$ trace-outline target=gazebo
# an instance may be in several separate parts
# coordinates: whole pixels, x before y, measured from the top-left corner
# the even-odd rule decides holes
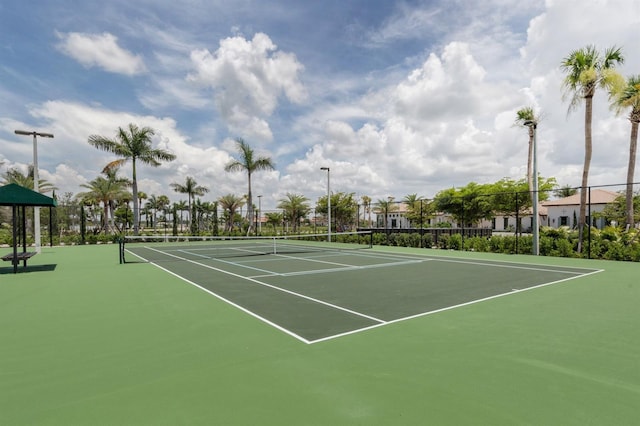
[[[12,206],[13,240],[13,252],[1,257],[3,261],[11,261],[14,269],[14,273],[16,273],[19,262],[24,261],[23,266],[26,267],[28,259],[37,253],[35,252],[28,252],[26,242],[26,230],[25,207],[34,207],[38,206],[43,207],[56,207],[57,203],[54,199],[16,184],[10,184],[0,187],[0,206]],[[18,219],[18,208],[22,207],[22,240],[23,244],[22,251],[18,253],[18,232],[19,228]]]

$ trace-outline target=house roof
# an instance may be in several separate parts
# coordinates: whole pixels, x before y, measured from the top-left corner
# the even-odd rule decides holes
[[[590,200],[591,204],[608,204],[613,202],[620,194],[613,192],[600,189],[594,189],[590,191]],[[556,206],[580,205],[580,192],[579,192],[571,196],[555,200],[546,201],[542,203],[545,207]]]
[[[539,203],[538,206],[538,215],[543,216],[547,216],[548,214],[547,208],[546,208],[544,203]],[[522,213],[526,215],[532,215],[533,213],[533,207],[529,207],[522,212]]]
[[[31,190],[16,184],[9,184],[4,186],[0,187],[0,205],[9,206],[17,205],[18,206],[56,206],[57,202],[52,198]]]

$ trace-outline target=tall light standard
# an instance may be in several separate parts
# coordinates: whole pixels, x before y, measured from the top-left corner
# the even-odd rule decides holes
[[[55,135],[48,133],[44,133],[33,131],[30,132],[21,130],[15,130],[14,134],[22,135],[33,136],[33,188],[35,192],[39,192],[39,181],[37,155],[37,136],[49,138],[53,138]],[[41,252],[40,216],[40,207],[34,207],[34,226],[35,248],[37,252]]]
[[[328,241],[331,242],[331,208],[330,187],[330,168],[328,167],[321,167],[320,170],[328,171],[327,172],[327,198],[328,220]]]
[[[261,213],[261,199],[263,195],[258,195],[259,202],[258,211],[258,221],[259,219],[258,226],[258,231],[260,235],[261,233],[262,216]]]
[[[533,163],[532,167],[533,181],[532,208],[533,206],[533,221],[532,225],[533,237],[533,255],[539,255],[539,230],[538,199],[539,199],[538,190],[537,155],[537,121],[533,120],[526,120],[523,124],[531,128],[533,132]]]

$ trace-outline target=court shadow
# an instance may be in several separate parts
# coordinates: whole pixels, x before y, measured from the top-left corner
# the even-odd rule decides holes
[[[17,267],[17,273],[21,273],[44,272],[50,272],[55,270],[58,264],[48,264],[46,265],[28,265],[25,267],[21,265]],[[14,270],[12,266],[8,267],[4,267],[0,268],[0,275],[10,274],[14,274]]]

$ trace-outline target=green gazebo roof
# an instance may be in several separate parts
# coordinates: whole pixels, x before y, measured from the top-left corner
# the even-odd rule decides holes
[[[57,202],[52,198],[26,188],[16,184],[9,184],[4,186],[0,187],[0,205],[9,206],[32,206],[55,207],[57,206]]]

